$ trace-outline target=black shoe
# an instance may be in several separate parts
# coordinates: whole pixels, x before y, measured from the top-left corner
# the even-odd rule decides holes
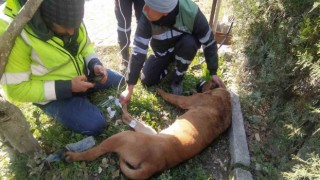
[[[175,82],[171,84],[172,93],[176,95],[181,95],[183,91],[183,87],[182,82],[175,83]]]

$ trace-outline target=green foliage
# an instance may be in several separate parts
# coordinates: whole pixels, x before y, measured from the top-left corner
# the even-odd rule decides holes
[[[320,76],[320,33],[319,35],[320,27],[320,17],[314,15],[316,14],[312,13],[307,16],[300,26],[300,30],[298,38],[295,41],[296,45],[295,49],[298,53],[298,59],[297,66],[298,64],[297,70],[302,71],[301,76],[303,75],[306,77],[302,77],[301,80],[308,81],[308,83],[304,83],[301,87],[296,87],[303,90],[313,88],[311,89],[319,88]],[[319,9],[316,13],[320,13]],[[307,89],[305,85],[309,86]],[[311,90],[311,92],[313,91],[315,90]]]
[[[304,1],[296,0],[289,1],[275,0],[257,0],[240,1],[232,0],[236,15],[236,23],[233,33],[235,41],[234,48],[237,53],[236,57],[242,57],[235,64],[240,61],[242,71],[235,72],[239,86],[241,101],[247,128],[250,128],[249,135],[250,142],[249,147],[255,163],[263,167],[253,169],[255,176],[264,179],[278,179],[283,173],[299,167],[302,161],[296,162],[291,157],[296,156],[306,161],[307,156],[313,153],[319,153],[319,143],[307,143],[314,139],[313,135],[317,130],[319,126],[320,115],[319,111],[320,107],[319,99],[320,95],[320,63],[319,59],[320,55],[320,20],[319,16],[320,12],[320,0],[308,0]],[[304,177],[308,178],[317,173],[316,169],[309,168]],[[257,142],[251,138],[255,134],[260,134],[262,142]],[[313,156],[314,159],[320,161],[319,156]]]
[[[298,162],[292,169],[292,172],[284,172],[283,175],[285,178],[286,179],[294,180],[295,179],[320,179],[320,163],[319,158],[320,160],[319,154],[315,154],[313,153],[311,154],[310,154],[308,159],[306,160],[304,160],[296,156],[293,157],[294,160]]]

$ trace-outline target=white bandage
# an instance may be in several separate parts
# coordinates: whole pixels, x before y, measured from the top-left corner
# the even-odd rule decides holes
[[[135,128],[137,124],[137,121],[133,119],[132,119],[129,124],[129,125],[131,128]]]

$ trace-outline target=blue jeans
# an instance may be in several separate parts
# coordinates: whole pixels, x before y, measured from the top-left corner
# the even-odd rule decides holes
[[[102,133],[106,127],[106,120],[104,114],[100,111],[98,107],[94,105],[88,100],[86,96],[73,96],[72,98],[60,100],[56,100],[44,105],[35,104],[39,107],[47,114],[51,116],[59,122],[64,126],[69,129],[76,132],[88,135],[98,135]],[[108,77],[106,84],[98,84],[92,89],[95,91],[106,89],[119,86],[124,84],[125,80],[123,76],[119,73],[111,69],[107,69]]]

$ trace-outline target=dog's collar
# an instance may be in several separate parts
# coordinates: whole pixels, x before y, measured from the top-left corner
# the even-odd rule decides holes
[[[206,82],[207,81],[202,81],[199,86],[200,87],[202,87]]]
[[[200,93],[202,92],[202,88],[203,86],[206,82],[207,81],[203,81],[197,84],[197,92]]]

